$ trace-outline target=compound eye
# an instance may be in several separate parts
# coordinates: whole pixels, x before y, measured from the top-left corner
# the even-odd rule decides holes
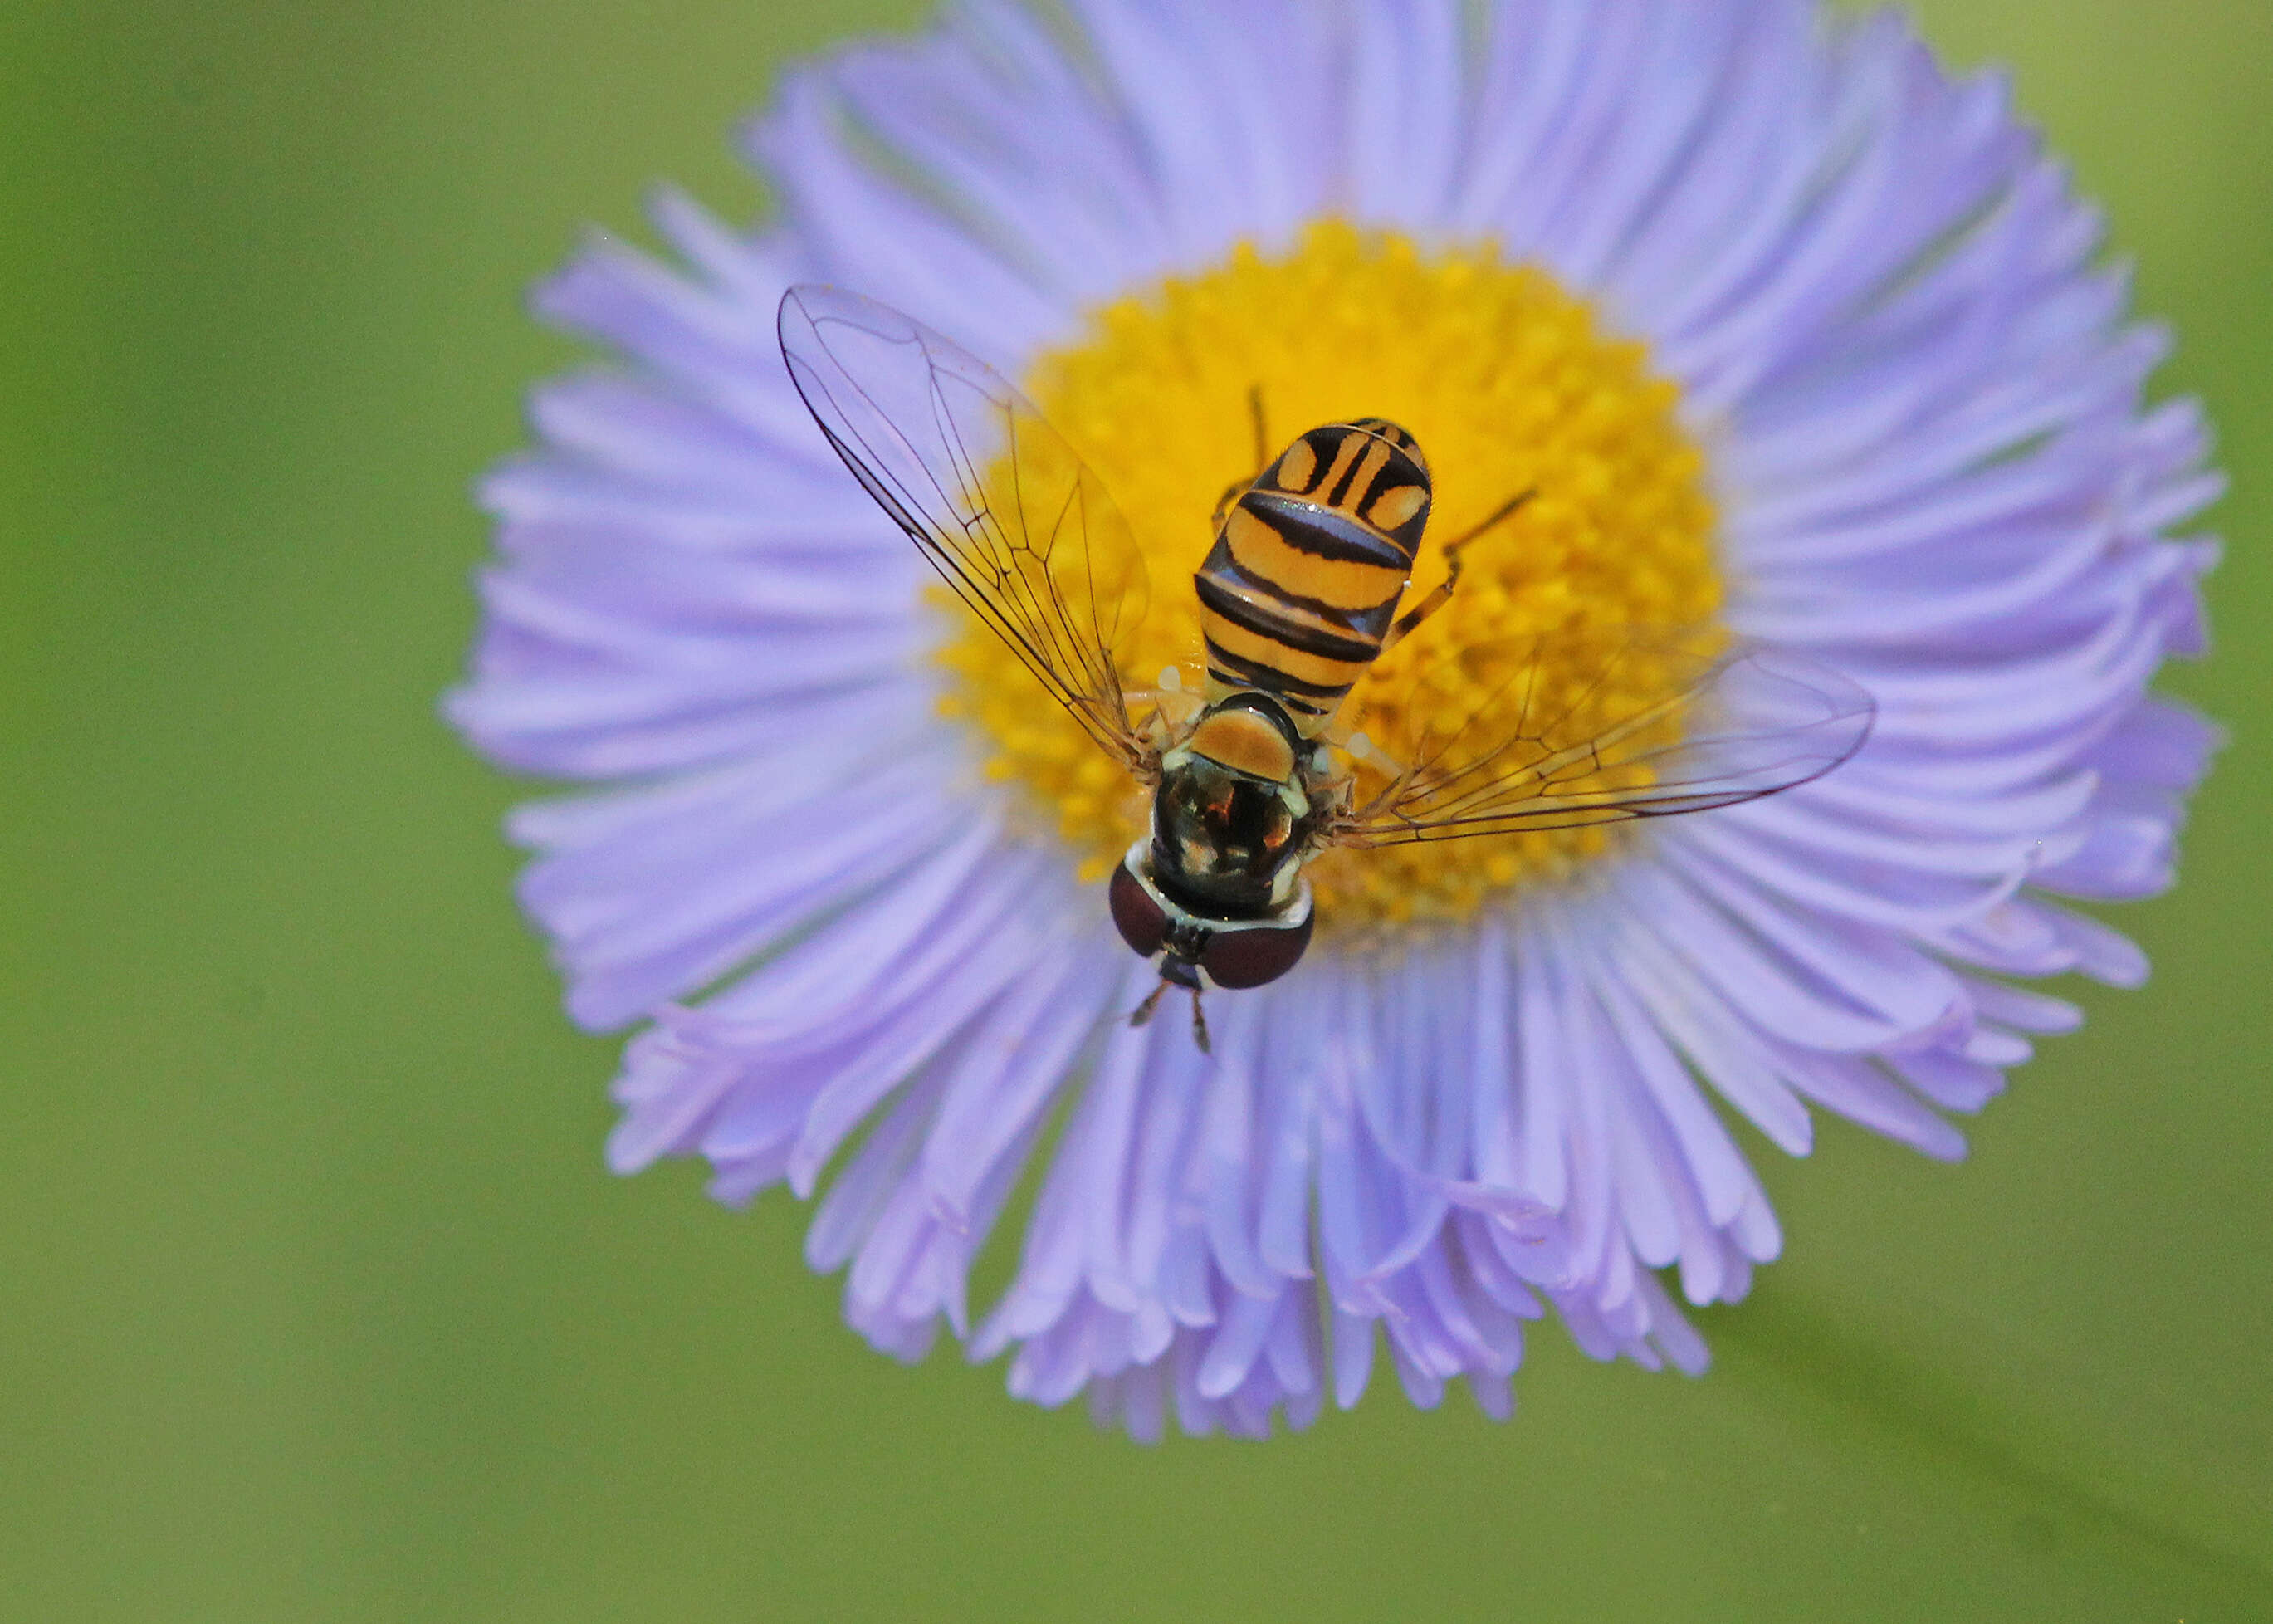
[[[1201,965],[1210,980],[1225,989],[1249,989],[1272,981],[1289,972],[1302,957],[1310,939],[1315,914],[1306,914],[1299,926],[1219,930],[1211,937],[1202,954]]]
[[[1114,924],[1126,943],[1138,956],[1150,959],[1165,945],[1169,922],[1166,914],[1124,861],[1114,868],[1109,884],[1109,907]]]

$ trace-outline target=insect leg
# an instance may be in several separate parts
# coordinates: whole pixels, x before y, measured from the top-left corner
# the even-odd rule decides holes
[[[1195,1041],[1203,1054],[1212,1054],[1212,1047],[1199,990],[1196,987],[1192,991],[1192,1012]]]
[[[1187,732],[1205,704],[1204,690],[1184,686],[1183,675],[1174,666],[1161,672],[1159,685],[1151,688],[1132,688],[1124,692],[1124,702],[1137,718],[1133,726],[1134,733],[1157,754]]]
[[[1255,451],[1255,473],[1228,485],[1219,497],[1212,517],[1212,528],[1219,529],[1232,503],[1253,485],[1269,465],[1270,451],[1262,387],[1259,382],[1251,386],[1249,394],[1249,405]]]
[[[1339,750],[1354,761],[1369,766],[1386,778],[1393,779],[1405,776],[1408,771],[1407,765],[1387,753],[1364,732],[1353,728],[1347,717],[1339,716],[1319,734],[1321,743]]]
[[[1427,597],[1400,617],[1392,625],[1380,647],[1384,653],[1450,600],[1460,575],[1460,550],[1516,512],[1537,492],[1527,490],[1509,500],[1481,523],[1443,547],[1448,575]]]

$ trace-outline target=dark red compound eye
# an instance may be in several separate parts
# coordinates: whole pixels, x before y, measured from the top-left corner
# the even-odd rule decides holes
[[[1302,957],[1311,936],[1314,914],[1306,914],[1300,925],[1282,928],[1254,928],[1221,930],[1212,936],[1201,955],[1201,967],[1217,986],[1228,989],[1253,988],[1274,981],[1290,971]]]
[[[1124,862],[1114,868],[1109,885],[1109,906],[1113,920],[1127,944],[1140,956],[1148,959],[1161,950],[1167,934],[1168,920],[1162,909]]]

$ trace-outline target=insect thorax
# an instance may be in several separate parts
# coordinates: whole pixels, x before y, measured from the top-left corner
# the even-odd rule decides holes
[[[1257,919],[1285,905],[1294,895],[1302,861],[1313,850],[1328,808],[1317,793],[1316,748],[1303,739],[1285,710],[1269,695],[1244,692],[1209,706],[1184,741],[1163,756],[1152,818],[1152,864],[1161,887],[1189,907],[1227,919]]]

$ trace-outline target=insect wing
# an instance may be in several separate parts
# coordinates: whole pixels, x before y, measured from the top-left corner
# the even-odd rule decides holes
[[[795,385],[828,440],[863,486],[913,541],[952,590],[1016,653],[1052,696],[1106,749],[1133,769],[1142,769],[1151,751],[1131,727],[1120,672],[1125,641],[1141,626],[1149,597],[1143,561],[1125,519],[1070,447],[1008,381],[960,347],[887,305],[835,289],[806,283],[786,292],[777,317],[782,350]]]
[[[1359,848],[1667,816],[1736,804],[1787,790],[1830,771],[1862,747],[1876,714],[1870,695],[1849,680],[1802,657],[1728,636],[1592,632],[1540,638],[1492,658],[1470,650],[1421,673],[1391,713],[1383,764],[1362,774],[1359,803],[1328,836],[1333,844]]]

